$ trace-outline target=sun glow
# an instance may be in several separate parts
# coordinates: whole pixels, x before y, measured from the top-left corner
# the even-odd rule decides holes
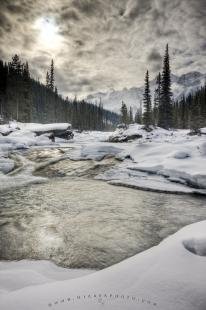
[[[38,42],[40,47],[42,48],[51,50],[59,48],[61,43],[62,43],[62,38],[59,33],[59,28],[58,26],[53,19],[43,18],[41,18],[37,20],[34,27],[38,34]]]

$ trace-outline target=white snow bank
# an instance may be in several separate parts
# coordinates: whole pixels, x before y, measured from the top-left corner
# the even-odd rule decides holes
[[[25,287],[65,280],[72,279],[84,276],[94,272],[95,271],[83,269],[70,269],[62,268],[57,266],[53,263],[48,261],[36,261],[22,260],[20,261],[16,261],[8,262],[4,261],[0,262],[0,294],[7,292],[14,291]]]
[[[55,144],[49,139],[49,135],[45,132],[59,130],[65,131],[72,126],[68,123],[41,124],[27,123],[21,123],[11,122],[6,125],[0,125],[0,172],[7,173],[12,170],[14,166],[14,162],[8,157],[10,152],[14,150],[26,149],[32,146],[49,146]],[[67,140],[58,139],[59,142],[63,142]],[[36,133],[40,132],[42,134],[37,137]],[[10,135],[4,135],[8,133]]]
[[[147,310],[151,309],[166,310],[202,310],[206,309],[206,283],[205,279],[206,269],[206,256],[197,255],[190,250],[185,245],[188,240],[195,240],[196,247],[201,254],[205,251],[205,243],[196,240],[206,240],[206,220],[186,227],[170,237],[161,242],[160,245],[137,255],[118,264],[84,277],[70,280],[61,281],[28,287],[2,294],[0,301],[0,309],[7,310],[37,310],[53,309],[68,310],[95,310],[99,309],[120,310],[133,310],[138,309]],[[9,290],[8,286],[6,287],[1,283],[2,290]],[[4,276],[4,282],[9,283],[6,279],[6,270]],[[8,277],[11,277],[12,270],[9,269]],[[38,281],[44,282],[44,278]]]
[[[71,124],[67,123],[53,123],[49,124],[31,123],[22,123],[13,121],[8,124],[2,125],[0,125],[0,133],[5,134],[15,131],[20,130],[34,132],[42,132],[60,130],[66,130],[70,128],[71,128]]]
[[[99,144],[101,143],[97,143],[93,144],[89,144],[86,146],[82,146],[81,151],[81,157],[84,159],[88,159],[101,160],[106,156],[114,156],[122,152],[123,150],[122,148],[108,144],[109,143]]]
[[[17,126],[22,130],[26,130],[34,132],[44,132],[49,131],[62,130],[66,130],[70,128],[71,128],[71,124],[67,123],[55,123],[47,124],[29,123],[17,123]]]
[[[157,128],[150,132],[145,131],[142,126],[137,124],[131,126],[126,130],[122,132],[122,135],[129,134],[141,134],[142,138],[128,144],[128,147],[116,157],[122,159],[129,158],[132,160],[125,165],[121,165],[98,177],[112,182],[113,184],[120,185],[131,186],[144,189],[161,191],[167,191],[167,187],[171,191],[188,193],[201,191],[204,194],[206,187],[206,136],[188,136],[189,130],[168,131],[160,128]],[[121,130],[119,129],[116,132],[117,136]],[[136,171],[136,175],[130,171]],[[173,183],[179,183],[179,185]],[[140,173],[141,171],[144,175]]]
[[[7,150],[25,148],[35,145],[45,145],[52,144],[51,140],[46,132],[51,131],[60,130],[66,130],[72,126],[68,123],[62,123],[46,124],[24,123],[11,123],[7,125],[0,125],[0,132],[12,132],[7,136],[0,134],[0,153]],[[46,133],[39,136],[35,134],[39,132]]]
[[[162,138],[167,140],[168,137],[170,139],[174,134],[173,132],[160,128],[150,127],[154,130],[152,130],[149,132],[145,130],[143,125],[137,124],[131,124],[127,129],[119,128],[116,129],[115,132],[110,135],[109,140],[113,140],[114,138],[118,138],[119,142],[126,140],[124,139],[126,138],[138,136],[141,141],[143,140],[141,139],[148,140],[154,140],[158,141],[162,140]],[[140,138],[141,137],[142,135],[142,138]]]

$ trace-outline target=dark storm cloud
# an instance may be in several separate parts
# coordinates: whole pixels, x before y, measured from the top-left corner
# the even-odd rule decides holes
[[[106,0],[49,0],[45,1],[39,0],[0,0],[0,56],[7,60],[15,53],[19,53],[23,59],[28,59],[34,75],[44,81],[46,71],[53,56],[55,61],[56,73],[56,81],[60,90],[66,94],[78,94],[83,95],[92,91],[104,91],[110,88],[120,88],[135,86],[142,83],[147,67],[153,77],[160,68],[166,43],[169,41],[172,67],[174,73],[182,73],[192,70],[206,71],[205,62],[205,50],[206,0],[120,0],[116,1]],[[61,39],[61,44],[54,41],[55,49],[39,45],[40,30],[34,29],[35,22],[41,18],[55,22],[58,27],[58,32]]]
[[[160,62],[162,60],[162,56],[160,54],[157,50],[153,49],[148,56],[148,61]]]
[[[162,56],[160,54],[158,50],[154,49],[152,49],[147,58],[148,63],[150,63],[151,69],[152,67],[153,71],[155,71],[159,72],[161,70],[162,60]]]

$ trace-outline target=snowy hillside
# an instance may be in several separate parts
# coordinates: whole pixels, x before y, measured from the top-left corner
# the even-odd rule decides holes
[[[142,96],[144,88],[143,86],[141,87],[134,87],[129,89],[125,88],[121,91],[117,91],[113,90],[107,93],[101,93],[103,92],[92,94],[94,95],[89,95],[86,99],[93,103],[100,102],[100,97],[105,108],[119,113],[121,102],[124,101],[128,106],[132,106],[135,111],[139,107],[142,100]],[[179,77],[175,75],[172,75],[172,88],[174,95],[176,99],[180,98],[183,94],[187,95],[198,88],[203,85],[206,79],[206,74],[202,74],[198,72],[190,72]],[[150,82],[151,89],[151,93],[153,93],[155,88],[155,79]]]

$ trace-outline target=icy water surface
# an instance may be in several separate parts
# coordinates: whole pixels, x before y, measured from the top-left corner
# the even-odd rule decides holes
[[[50,259],[60,265],[78,268],[95,268],[100,269],[111,265],[159,243],[164,238],[187,224],[206,219],[206,199],[202,197],[181,195],[172,195],[147,192],[121,187],[116,187],[103,182],[83,177],[87,164],[90,170],[95,171],[92,162],[72,163],[77,166],[80,172],[78,177],[72,175],[70,167],[65,173],[65,164],[68,168],[68,162],[57,164],[58,169],[52,169],[42,172],[53,176],[47,183],[35,185],[0,193],[0,259],[12,260],[25,258],[38,259]],[[54,171],[64,171],[64,177],[54,177]]]

